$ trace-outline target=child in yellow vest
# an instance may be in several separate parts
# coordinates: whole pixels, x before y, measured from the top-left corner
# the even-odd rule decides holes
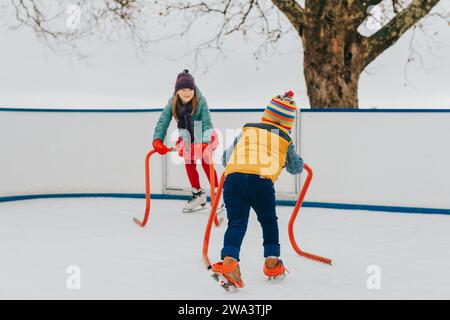
[[[295,148],[289,135],[295,120],[297,107],[292,98],[294,93],[290,92],[274,97],[266,108],[260,122],[246,124],[241,135],[236,138],[233,145],[224,152],[223,159],[226,177],[223,194],[225,205],[227,210],[228,226],[224,238],[224,246],[221,252],[222,261],[213,265],[213,273],[224,276],[230,285],[243,288],[243,282],[240,274],[239,263],[240,248],[247,228],[250,208],[254,209],[263,230],[265,261],[263,271],[267,277],[283,277],[286,270],[280,258],[279,232],[277,219],[274,184],[284,167],[290,174],[300,174],[303,170],[303,159],[295,153]]]

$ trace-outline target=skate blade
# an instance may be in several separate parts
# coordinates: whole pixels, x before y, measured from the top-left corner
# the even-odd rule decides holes
[[[192,213],[199,212],[209,209],[205,206],[207,205],[201,205],[201,207],[200,208],[190,209],[183,209],[182,213]]]
[[[278,282],[284,280],[286,276],[286,274],[282,274],[284,275],[274,276],[268,276],[268,281]]]
[[[231,283],[221,274],[213,273],[211,276],[222,288],[228,292],[236,292],[238,289],[235,285]]]

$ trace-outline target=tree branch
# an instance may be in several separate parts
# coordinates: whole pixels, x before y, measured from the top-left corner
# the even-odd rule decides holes
[[[297,32],[298,32],[301,36],[304,22],[304,16],[305,12],[303,8],[294,0],[272,0],[273,4],[286,16]]]
[[[189,44],[183,55],[175,59],[185,58],[189,56],[193,56],[195,63],[194,70],[202,63],[206,70],[209,66],[205,63],[206,59],[203,58],[203,52],[209,52],[207,57],[212,57],[213,53],[217,53],[216,58],[225,56],[223,48],[225,41],[230,35],[240,33],[244,37],[250,37],[253,33],[264,40],[254,53],[255,60],[259,60],[269,47],[277,50],[275,44],[279,41],[281,37],[292,29],[291,23],[285,28],[286,23],[281,22],[278,18],[283,14],[271,1],[251,0],[242,1],[234,0],[198,0],[194,1],[190,0],[158,0],[156,4],[156,8],[160,8],[163,16],[167,18],[170,15],[183,13],[188,17],[188,23],[181,32],[169,37],[165,36],[163,38],[180,39],[187,35],[192,26],[210,20],[214,21],[214,26],[206,30],[202,35],[203,41],[195,44],[195,47],[191,49]],[[177,21],[173,17],[170,21]]]
[[[440,0],[414,0],[406,9],[399,13],[384,27],[369,38],[366,39],[367,52],[365,66],[374,60],[383,52],[394,44],[400,39],[402,35],[412,27],[420,20],[430,12],[431,10]]]

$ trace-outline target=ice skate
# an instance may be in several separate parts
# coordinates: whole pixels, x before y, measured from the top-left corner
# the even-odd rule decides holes
[[[219,262],[214,264],[212,270],[212,276],[227,292],[231,288],[243,288],[244,286],[241,276],[239,264],[237,260],[231,257],[225,257],[223,262]]]
[[[218,207],[216,211],[216,214],[219,225],[222,224],[225,218],[223,217],[225,216],[224,214],[225,208],[224,203],[221,203]]]
[[[282,260],[277,257],[269,256],[271,257],[267,257],[265,261],[263,270],[264,274],[268,277],[268,280],[281,280],[285,278],[286,271],[289,272],[284,266],[282,262]]]
[[[208,209],[206,206],[207,198],[205,191],[201,189],[192,188],[192,197],[185,205],[183,209],[184,214],[185,213],[191,213],[200,211]]]
[[[225,211],[225,206],[223,202],[221,202],[218,206],[217,210],[217,214],[221,213]]]

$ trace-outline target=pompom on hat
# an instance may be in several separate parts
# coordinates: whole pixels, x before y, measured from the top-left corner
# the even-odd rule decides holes
[[[195,82],[194,78],[189,72],[186,68],[182,73],[178,74],[175,86],[175,93],[179,90],[187,88],[190,89],[195,90]]]
[[[279,125],[284,128],[290,132],[293,126],[296,116],[297,106],[293,98],[294,94],[291,90],[281,95],[274,97],[267,106],[262,116],[262,121],[273,123]]]

